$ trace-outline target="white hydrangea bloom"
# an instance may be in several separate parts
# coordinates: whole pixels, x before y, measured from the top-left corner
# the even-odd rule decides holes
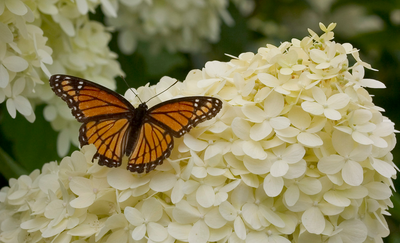
[[[182,138],[175,139],[175,146],[169,159],[149,174],[138,175],[121,168],[102,167],[90,161],[97,149],[91,144],[63,159],[59,166],[54,162],[44,165],[41,173],[37,170],[26,176],[10,180],[9,186],[0,190],[0,242],[26,242],[205,242],[354,242],[379,241],[390,233],[384,216],[392,205],[390,201],[392,181],[397,175],[391,152],[395,145],[394,124],[381,114],[382,109],[374,105],[365,87],[384,88],[379,81],[364,81],[361,69],[370,67],[353,54],[358,51],[333,41],[333,24],[326,27],[321,24],[322,36],[310,31],[311,37],[284,43],[278,47],[270,46],[260,48],[258,53],[244,53],[228,62],[208,62],[203,69],[191,71],[183,82],[179,83],[149,102],[150,106],[172,98],[193,95],[217,96],[224,101],[223,109],[214,119],[201,123]],[[160,92],[174,82],[173,78],[163,77],[157,85],[140,87],[136,91],[141,99],[145,100]],[[129,89],[124,96],[136,106],[141,102]],[[354,56],[356,61],[353,67],[348,66],[348,56]],[[359,74],[349,75],[349,69],[356,70]]]
[[[67,73],[97,81],[111,88],[115,88],[114,77],[123,74],[116,60],[116,55],[110,51],[107,45],[111,37],[102,25],[88,19],[88,10],[92,11],[101,4],[105,12],[111,16],[116,16],[115,9],[109,0],[81,0],[77,1],[51,0],[16,0],[14,1],[1,1],[0,6],[0,103],[4,102],[11,117],[15,118],[18,112],[31,122],[35,121],[35,115],[33,108],[38,104],[47,104],[44,114],[45,118],[52,123],[53,128],[59,132],[58,144],[58,153],[64,157],[68,151],[71,142],[78,145],[76,128],[78,124],[71,115],[66,105],[61,103],[47,85],[48,79],[52,73]]]
[[[189,52],[198,51],[209,42],[216,42],[219,38],[221,24],[222,20],[228,25],[233,25],[233,20],[227,9],[230,2],[229,0],[191,0],[185,1],[173,0],[161,1],[139,0],[132,1],[124,0],[119,0],[118,18],[114,18],[110,16],[106,19],[109,25],[115,27],[119,32],[118,40],[119,46],[122,52],[128,54],[134,52],[139,41],[144,41],[151,44],[152,48],[157,50],[161,48],[166,48],[170,51],[180,51]],[[234,2],[241,12],[246,15],[250,14],[254,8],[254,0],[234,0]]]

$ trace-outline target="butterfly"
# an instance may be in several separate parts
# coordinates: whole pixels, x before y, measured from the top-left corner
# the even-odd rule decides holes
[[[136,108],[120,94],[93,82],[77,77],[57,74],[52,76],[49,81],[53,91],[67,103],[74,117],[82,124],[79,131],[79,137],[80,145],[94,144],[97,149],[92,161],[98,157],[98,164],[110,167],[117,167],[121,165],[124,155],[128,158],[127,170],[138,173],[149,172],[162,163],[165,158],[169,157],[174,145],[174,137],[179,138],[201,122],[215,117],[222,107],[222,101],[214,97],[200,96],[192,96],[168,100],[149,108],[144,101]]]

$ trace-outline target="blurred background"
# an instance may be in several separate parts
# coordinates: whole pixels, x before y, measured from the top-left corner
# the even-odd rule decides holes
[[[91,19],[102,23],[106,26],[112,26],[112,37],[108,47],[119,56],[117,60],[126,76],[125,78],[131,87],[138,87],[148,83],[154,84],[163,76],[169,76],[183,81],[190,70],[203,67],[205,62],[213,60],[226,61],[231,60],[226,54],[236,56],[243,52],[257,52],[257,48],[270,44],[277,45],[292,38],[302,38],[308,35],[308,27],[321,35],[318,23],[322,22],[327,26],[332,22],[338,23],[335,29],[335,41],[341,43],[348,42],[360,50],[361,59],[380,71],[366,70],[366,77],[380,80],[386,85],[387,89],[375,90],[369,89],[375,104],[386,110],[384,114],[397,124],[400,123],[400,1],[394,0],[372,1],[350,0],[292,0],[270,1],[233,0],[229,1],[214,1],[230,5],[215,8],[216,13],[206,27],[200,25],[197,33],[195,29],[188,35],[192,40],[188,46],[181,40],[173,38],[173,34],[165,40],[162,35],[138,38],[130,42],[132,33],[143,31],[135,25],[129,26],[123,21],[117,22],[104,14],[100,8],[90,15]],[[8,113],[4,101],[0,106],[0,161],[1,165],[15,166],[11,170],[5,166],[1,171],[1,187],[8,185],[8,178],[29,173],[36,168],[41,168],[44,163],[55,160],[61,161],[57,151],[57,134],[43,116],[45,105],[36,105],[35,109],[36,119],[34,123],[29,122],[19,114],[13,120]],[[394,191],[392,199],[395,208],[390,210],[392,217],[387,218],[392,234],[384,242],[400,242],[400,195]],[[117,92],[124,94],[127,88],[121,78],[116,77]],[[118,16],[128,16],[136,13],[128,8],[124,9],[121,4]],[[400,149],[398,145],[393,152],[395,165],[400,166]],[[400,190],[400,181],[394,181],[395,187]],[[71,146],[67,155],[78,148]],[[166,16],[166,20],[177,16]]]

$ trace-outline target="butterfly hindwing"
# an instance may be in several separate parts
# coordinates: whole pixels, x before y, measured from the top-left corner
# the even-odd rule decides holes
[[[88,120],[93,120],[110,117],[111,118],[116,114],[126,113],[127,114],[134,110],[133,106],[124,98],[117,93],[102,86],[87,80],[67,75],[53,75],[50,79],[50,85],[54,92],[66,102],[71,109],[74,116],[79,122],[84,122]]]
[[[106,120],[90,121],[83,124],[80,129],[80,134],[79,138],[81,146],[89,144],[94,144],[98,150],[92,159],[99,158],[98,163],[100,165],[105,165],[109,167],[117,167],[121,165],[122,158],[125,153],[126,146],[129,132],[130,132],[130,124],[128,119],[124,118],[118,119],[110,119]]]
[[[173,139],[171,133],[167,130],[157,125],[157,124],[145,122],[142,126],[137,139],[137,142],[131,155],[129,160],[127,169],[133,172],[143,173],[144,171],[148,172],[154,169],[157,165],[162,164],[163,160],[169,156],[173,147]]]

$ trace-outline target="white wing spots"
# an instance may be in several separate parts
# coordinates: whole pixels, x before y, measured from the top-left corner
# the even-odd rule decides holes
[[[197,107],[198,107],[198,103],[194,103],[194,106]]]
[[[58,79],[60,76],[61,75],[57,75],[56,78]]]
[[[70,77],[63,77],[66,79],[70,79]]]
[[[83,86],[82,85],[78,85],[77,87],[78,89],[82,89]]]
[[[197,104],[200,100],[199,99],[195,99],[195,101]]]
[[[83,85],[83,82],[81,81],[78,82],[79,85]]]

